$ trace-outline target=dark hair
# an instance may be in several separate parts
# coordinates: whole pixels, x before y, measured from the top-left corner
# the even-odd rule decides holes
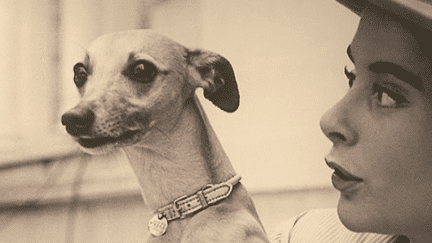
[[[428,29],[417,24],[393,13],[388,13],[396,20],[407,30],[413,35],[414,39],[418,42],[420,49],[421,52],[425,54],[425,55],[431,62],[432,64],[432,30]]]
[[[411,32],[418,43],[419,43],[420,49],[432,63],[432,32],[431,30],[427,30],[416,25],[415,26]]]

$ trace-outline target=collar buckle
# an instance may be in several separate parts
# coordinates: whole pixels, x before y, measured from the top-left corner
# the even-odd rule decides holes
[[[174,200],[172,204],[172,207],[175,214],[179,216],[175,217],[178,218],[182,219],[186,217],[186,215],[183,215],[183,213],[180,207],[178,202],[182,200],[187,198],[189,196],[185,195],[183,196],[182,196]]]

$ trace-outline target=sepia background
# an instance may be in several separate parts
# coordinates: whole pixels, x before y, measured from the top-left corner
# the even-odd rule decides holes
[[[221,111],[205,99],[201,99],[204,108],[233,165],[252,195],[268,234],[283,220],[310,208],[335,207],[339,195],[331,186],[330,178],[331,172],[322,159],[332,146],[320,130],[319,123],[320,116],[344,95],[348,87],[342,68],[349,63],[345,51],[355,32],[358,18],[333,0],[267,0],[131,0],[127,1],[113,0],[0,0],[0,242],[143,242],[147,235],[147,224],[142,218],[149,213],[141,199],[138,184],[127,161],[123,157],[103,156],[89,156],[81,153],[60,124],[61,114],[77,102],[78,96],[73,83],[72,66],[82,58],[91,41],[102,34],[125,29],[151,28],[161,32],[188,47],[211,50],[225,56],[231,63],[235,71],[241,97],[239,110],[231,114]]]

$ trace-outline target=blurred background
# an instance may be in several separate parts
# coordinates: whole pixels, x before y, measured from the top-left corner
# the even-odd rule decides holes
[[[353,37],[359,18],[333,0],[318,1],[254,0],[57,0],[0,0],[0,238],[0,242],[143,242],[147,235],[147,223],[142,219],[149,214],[140,196],[140,189],[131,168],[123,157],[105,156],[89,156],[81,153],[60,124],[60,115],[78,101],[78,95],[73,82],[72,65],[81,60],[91,41],[100,35],[124,29],[152,28],[189,47],[211,50],[225,56],[234,67],[242,101],[239,110],[232,114],[225,113],[204,99],[200,99],[218,136],[234,166],[252,195],[268,234],[283,220],[310,208],[333,207],[337,204],[338,194],[330,185],[331,170],[325,165],[323,158],[332,145],[320,131],[319,122],[321,115],[343,96],[348,88],[342,69],[349,61],[344,52]]]

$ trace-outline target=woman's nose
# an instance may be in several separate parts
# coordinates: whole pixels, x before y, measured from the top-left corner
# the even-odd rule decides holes
[[[340,101],[325,113],[322,117],[320,121],[320,125],[323,132],[326,136],[328,138],[332,141],[334,145],[339,144],[339,145],[352,146],[356,144],[358,139],[358,135],[354,127],[353,119],[355,119],[351,113],[352,108],[348,107],[347,100],[343,99]]]

